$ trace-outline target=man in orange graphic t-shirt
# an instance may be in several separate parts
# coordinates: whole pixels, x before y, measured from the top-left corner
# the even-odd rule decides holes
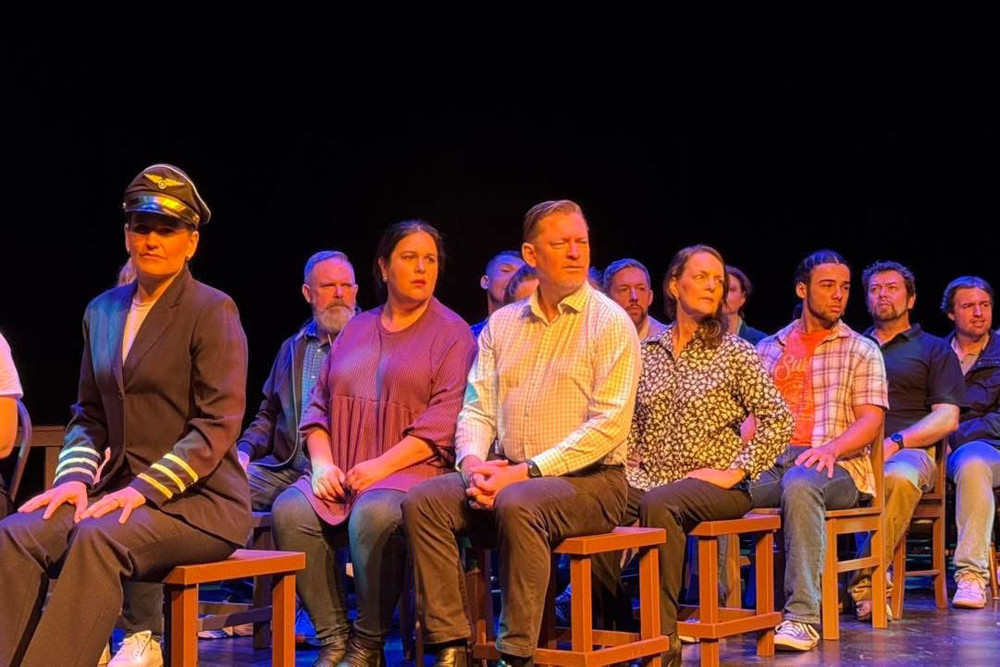
[[[824,329],[808,333],[796,328],[788,337],[784,351],[772,372],[774,381],[792,411],[796,425],[789,445],[794,446],[810,446],[814,424],[815,406],[811,370],[811,362],[815,349],[830,333]]]
[[[822,249],[805,258],[796,269],[795,290],[802,303],[802,316],[758,345],[758,353],[792,411],[797,423],[788,449],[773,467],[750,486],[753,507],[781,507],[786,557],[784,619],[775,632],[775,644],[778,649],[808,651],[816,646],[819,640],[821,573],[827,547],[824,526],[825,511],[854,507],[864,495],[874,495],[874,478],[865,447],[873,441],[882,425],[883,411],[888,405],[885,369],[877,344],[855,332],[841,321],[848,299],[851,282],[850,268],[838,253]]]

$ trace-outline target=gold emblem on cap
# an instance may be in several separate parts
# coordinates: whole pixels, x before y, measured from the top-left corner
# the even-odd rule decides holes
[[[178,181],[151,173],[144,173],[143,176],[155,184],[156,184],[159,189],[164,190],[168,187],[179,187],[185,184],[182,182]]]

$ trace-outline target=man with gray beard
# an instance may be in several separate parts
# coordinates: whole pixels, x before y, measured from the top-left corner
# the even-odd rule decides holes
[[[312,317],[302,329],[282,343],[263,388],[263,399],[254,420],[237,441],[239,460],[247,474],[251,492],[251,503],[253,511],[268,511],[275,497],[309,470],[309,462],[298,432],[299,421],[333,341],[356,312],[357,286],[353,267],[345,254],[338,251],[320,251],[310,257],[305,266],[302,294],[312,311]],[[159,644],[162,637],[162,585],[142,582],[127,582],[122,615],[126,632],[126,641],[110,663],[110,667],[160,666]],[[230,633],[221,630],[199,633],[204,638],[224,637]]]
[[[254,420],[237,442],[239,458],[247,473],[251,489],[252,510],[268,511],[276,496],[310,468],[304,447],[298,435],[298,422],[333,341],[356,312],[357,286],[353,267],[345,254],[338,251],[321,251],[310,257],[305,266],[302,294],[311,307],[313,317],[299,332],[284,342],[279,351],[263,389],[264,397]]]

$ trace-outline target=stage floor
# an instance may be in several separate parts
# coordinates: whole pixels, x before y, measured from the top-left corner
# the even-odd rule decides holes
[[[818,648],[808,653],[779,653],[773,658],[757,658],[752,636],[734,638],[722,641],[722,664],[807,665],[906,664],[979,666],[1000,664],[1000,601],[990,601],[986,609],[974,611],[935,608],[930,590],[908,589],[903,620],[891,622],[888,630],[874,631],[870,624],[858,622],[846,614],[841,617],[842,639],[837,642],[821,642]],[[253,650],[250,637],[199,642],[200,664],[213,666],[236,665],[266,666],[270,664],[269,650]],[[394,630],[387,645],[387,661],[389,665],[405,664],[398,632]],[[698,665],[699,656],[697,644],[684,647],[684,664]],[[316,650],[298,649],[297,665],[308,667],[315,658]],[[308,628],[308,620],[303,620],[300,625]]]

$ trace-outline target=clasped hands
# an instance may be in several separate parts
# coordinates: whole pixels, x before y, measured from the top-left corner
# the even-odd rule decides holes
[[[496,497],[500,490],[511,484],[528,479],[527,464],[523,463],[511,465],[506,459],[500,459],[484,461],[475,456],[466,456],[461,463],[461,469],[463,478],[466,484],[466,493],[471,508],[481,510],[492,510]]]
[[[333,502],[342,502],[352,493],[357,494],[386,477],[389,471],[377,457],[372,459],[358,463],[345,473],[339,467],[332,463],[314,463],[312,467],[311,482],[313,493],[320,499]]]

